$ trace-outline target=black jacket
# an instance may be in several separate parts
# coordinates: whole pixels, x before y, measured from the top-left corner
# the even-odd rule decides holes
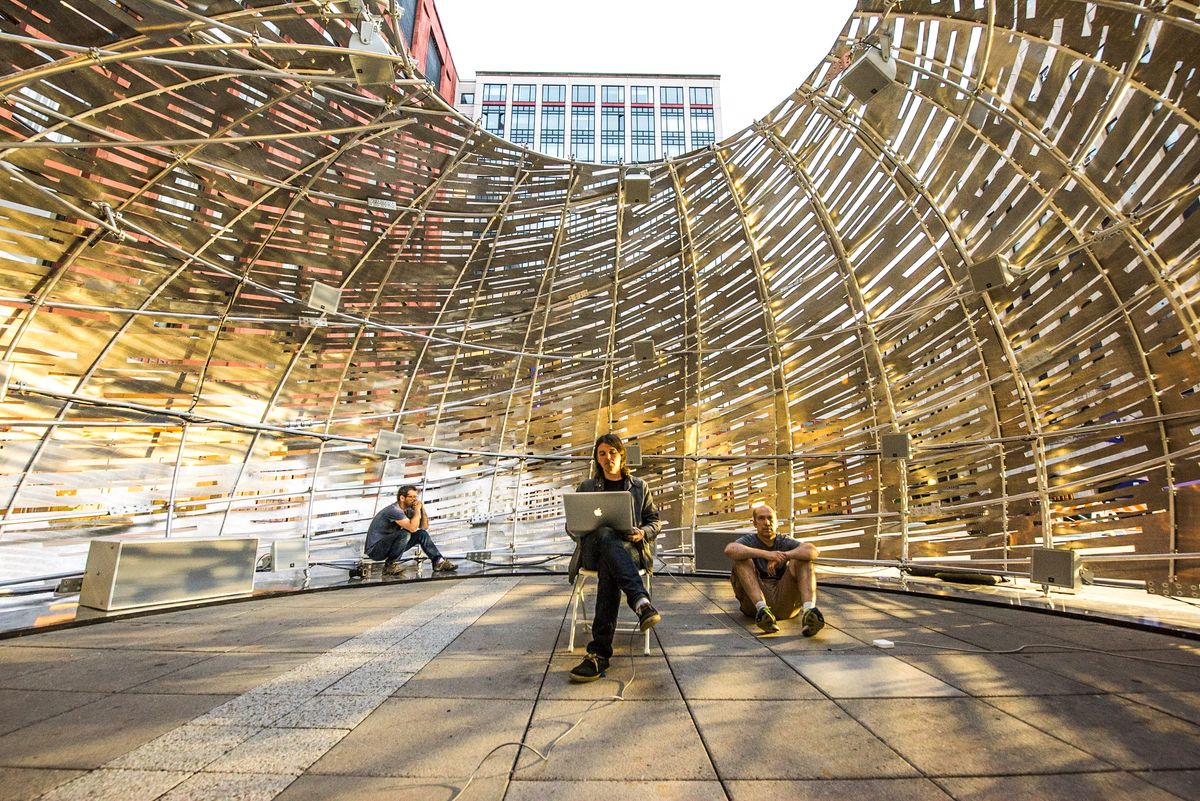
[[[644,568],[653,568],[652,543],[661,532],[662,522],[647,481],[630,475],[624,482],[626,491],[630,492],[633,497],[634,525],[644,531],[644,539],[640,542],[625,542],[624,547],[629,551],[635,562]],[[590,569],[596,569],[588,549],[583,546],[587,536],[580,538],[568,531],[571,537],[576,540],[576,548],[571,560],[568,572],[569,580],[573,582],[581,566]],[[595,492],[604,491],[604,479],[590,478],[580,483],[577,492]]]

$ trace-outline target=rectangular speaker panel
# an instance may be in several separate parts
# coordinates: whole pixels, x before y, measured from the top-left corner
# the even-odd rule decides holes
[[[1033,548],[1031,554],[1031,579],[1033,583],[1049,585],[1076,590],[1081,588],[1080,559],[1076,551],[1067,549]]]
[[[694,533],[694,563],[696,572],[730,574],[732,563],[724,554],[724,547],[748,532],[697,529]]]
[[[126,540],[115,538],[99,538],[91,540],[79,602],[81,606],[107,611],[213,599],[252,593],[258,546],[258,537],[222,537],[218,538],[182,538],[143,540]]]

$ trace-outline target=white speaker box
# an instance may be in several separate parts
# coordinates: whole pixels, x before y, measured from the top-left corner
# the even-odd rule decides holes
[[[1050,585],[1071,590],[1078,590],[1082,587],[1080,558],[1076,550],[1047,548],[1034,548],[1031,552],[1031,582],[1039,584]]]
[[[1010,262],[1005,256],[997,255],[969,265],[969,276],[975,291],[981,292],[997,288],[1006,287],[1012,283],[1013,279]]]
[[[625,177],[625,198],[627,203],[634,204],[641,204],[648,203],[650,199],[651,180],[648,173],[639,170],[628,172]]]
[[[393,457],[399,457],[402,453],[404,440],[402,435],[396,432],[384,430],[380,430],[373,445],[373,452],[378,455]]]
[[[305,570],[309,568],[308,541],[303,538],[290,538],[281,540],[277,540],[271,543],[271,571],[290,570]]]
[[[340,300],[340,289],[330,285],[315,281],[311,287],[307,303],[310,308],[325,312],[337,311]]]
[[[894,432],[882,434],[880,438],[880,447],[882,459],[911,459],[911,442],[910,435],[906,433]]]
[[[862,103],[866,103],[877,94],[894,83],[896,76],[896,63],[894,59],[884,60],[879,51],[872,47],[860,56],[845,70],[840,78],[841,86]]]
[[[362,19],[356,29],[352,31],[349,43],[349,56],[356,83],[363,86],[377,84],[391,83],[396,79],[392,60],[378,56],[389,56],[393,54],[377,23]]]
[[[642,457],[640,445],[636,443],[626,443],[626,462],[629,467],[638,467],[642,465]]]

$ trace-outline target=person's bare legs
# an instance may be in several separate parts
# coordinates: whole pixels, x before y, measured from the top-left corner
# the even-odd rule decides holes
[[[734,592],[739,602],[740,608],[744,615],[752,618],[756,617],[758,603],[765,600],[764,595],[753,559],[733,560],[731,576]]]
[[[818,555],[818,548],[805,542],[801,547],[801,558],[789,560],[785,574],[779,583],[776,597],[777,603],[776,614],[779,619],[792,618],[808,605],[808,609],[802,617],[802,634],[807,637],[815,635],[824,625],[824,617],[816,608],[816,579],[814,561]]]
[[[815,571],[812,570],[812,562],[791,560],[777,586],[776,602],[772,607],[778,619],[789,619],[797,616],[803,603],[815,600]]]

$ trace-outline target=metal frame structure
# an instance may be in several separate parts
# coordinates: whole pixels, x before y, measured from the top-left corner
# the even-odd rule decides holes
[[[447,106],[414,72],[386,3],[164,0],[74,0],[36,5],[0,1],[0,368],[8,379],[0,410],[0,581],[52,574],[76,567],[93,536],[258,533],[261,537],[358,538],[375,509],[402,483],[422,483],[446,550],[565,550],[556,494],[586,474],[594,435],[610,429],[640,444],[648,476],[685,553],[694,527],[745,524],[752,501],[774,502],[787,529],[816,542],[829,557],[1020,572],[1035,543],[1078,549],[1099,577],[1173,587],[1200,583],[1200,405],[1200,238],[1195,213],[1200,207],[1200,9],[1182,0],[860,2],[823,65],[763,120],[709,148],[650,165],[651,201],[627,202],[622,167],[559,160],[494,138]],[[843,68],[870,47],[886,51],[898,68],[894,84],[863,104],[842,87]],[[368,14],[395,55],[352,53],[390,63],[394,82],[360,86],[351,67],[351,34]],[[978,293],[970,280],[973,265],[999,253],[1015,266],[1013,283]],[[879,436],[896,429],[912,436],[912,459],[883,459]],[[337,311],[311,310],[305,303],[314,282],[341,289]],[[380,430],[403,436],[404,457],[376,456],[370,445]],[[633,343],[650,339],[657,358],[637,360]]]

